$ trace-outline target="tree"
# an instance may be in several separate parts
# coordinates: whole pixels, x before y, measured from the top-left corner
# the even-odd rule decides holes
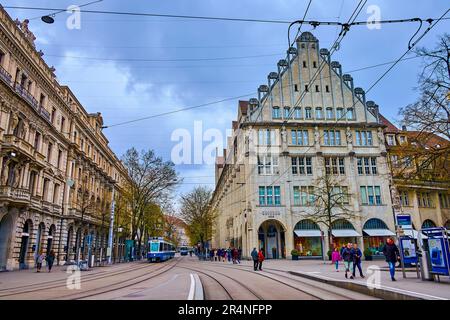
[[[348,220],[357,218],[358,216],[349,206],[351,196],[348,192],[347,186],[343,186],[341,180],[336,176],[334,176],[325,172],[325,174],[317,179],[313,185],[315,186],[313,191],[309,194],[309,202],[313,204],[313,210],[305,213],[304,217],[318,224],[323,224],[327,228],[330,247],[331,249],[333,245],[332,232],[333,222],[343,219]]]
[[[159,218],[160,210],[156,210],[154,206],[158,206],[166,200],[169,196],[174,187],[178,184],[177,175],[172,162],[168,161],[163,161],[162,157],[157,157],[153,150],[143,151],[139,152],[134,148],[130,148],[125,154],[122,161],[127,170],[129,178],[128,183],[124,186],[125,191],[124,196],[131,209],[132,215],[130,220],[132,240],[137,239],[138,243],[138,252],[141,253],[141,246],[144,234],[154,231],[155,221]]]
[[[187,233],[190,239],[191,243],[196,243],[201,242],[203,249],[206,242],[212,239],[212,229],[213,223],[216,217],[216,213],[211,209],[209,203],[212,195],[212,191],[204,187],[200,186],[186,194],[181,196],[180,217],[187,223]]]
[[[419,48],[414,52],[423,59],[423,69],[418,78],[418,88],[420,95],[419,100],[400,109],[399,113],[402,118],[402,124],[407,126],[416,131],[414,138],[414,142],[417,147],[413,150],[413,154],[416,165],[416,174],[433,167],[441,176],[443,172],[449,178],[449,170],[450,166],[449,161],[450,144],[444,144],[435,142],[437,136],[450,141],[450,34],[443,34],[439,39],[436,49],[432,51],[425,48]]]

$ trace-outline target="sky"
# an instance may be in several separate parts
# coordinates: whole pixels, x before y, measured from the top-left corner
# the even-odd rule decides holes
[[[50,25],[42,22],[39,17],[54,11],[6,9],[12,18],[30,19],[29,29],[36,35],[36,48],[43,51],[46,64],[55,67],[58,81],[64,85],[68,85],[89,113],[101,112],[106,126],[112,126],[103,130],[113,151],[120,157],[132,146],[140,150],[152,149],[166,160],[172,160],[171,154],[178,141],[172,141],[171,136],[180,132],[189,133],[193,140],[195,124],[202,127],[202,132],[212,129],[220,130],[224,138],[237,116],[237,98],[231,98],[246,95],[242,100],[257,96],[257,87],[266,82],[268,72],[276,71],[276,61],[284,58],[288,45],[287,32],[288,24],[200,20],[173,18],[81,13],[79,29],[66,27],[70,13],[63,12],[55,16],[55,23]],[[104,0],[81,9],[113,11],[294,21],[302,18],[309,1],[269,0],[216,1],[210,0],[140,0]],[[370,29],[365,26],[353,26],[331,58],[340,62],[345,72],[395,60],[407,50],[409,40],[418,28],[418,23],[384,24],[378,29]],[[367,100],[374,100],[387,118],[398,125],[398,109],[413,102],[417,97],[417,76],[421,69],[421,59],[411,59],[400,63],[368,93]],[[357,21],[366,21],[379,9],[380,19],[423,18],[439,18],[448,8],[448,2],[438,0],[407,0],[387,1],[369,0],[358,17]],[[312,0],[306,19],[322,21],[347,21],[359,1],[355,0]],[[176,169],[183,181],[177,191],[177,195],[188,192],[198,185],[214,188],[214,165],[203,162],[196,164],[177,164]],[[71,5],[82,5],[90,1],[13,0],[0,2],[4,6],[22,6],[52,8],[66,8]],[[336,26],[319,26],[315,29],[309,25],[304,25],[301,31],[310,31],[318,38],[320,47],[329,49],[339,32]],[[357,86],[367,89],[389,66],[385,65],[351,73]],[[434,49],[439,35],[450,30],[450,20],[441,20],[417,45]],[[121,125],[114,124],[225,99],[229,100],[194,109]],[[290,34],[292,38],[297,30],[295,26]],[[429,25],[425,22],[422,31]],[[209,143],[204,140],[203,147]]]

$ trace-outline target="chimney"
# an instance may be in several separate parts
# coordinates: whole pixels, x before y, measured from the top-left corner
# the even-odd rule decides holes
[[[402,131],[407,131],[407,126],[406,125],[402,125]]]

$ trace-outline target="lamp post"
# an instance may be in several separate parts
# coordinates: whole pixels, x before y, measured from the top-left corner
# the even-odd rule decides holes
[[[108,264],[111,264],[112,252],[113,233],[114,225],[114,219],[115,199],[115,188],[113,183],[112,188],[112,193],[111,210],[110,223],[109,232],[108,243],[107,254],[107,258]]]

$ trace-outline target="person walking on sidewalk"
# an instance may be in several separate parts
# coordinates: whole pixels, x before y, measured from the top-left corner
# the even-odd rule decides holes
[[[231,262],[232,254],[232,250],[230,246],[227,250],[227,256],[228,262]]]
[[[335,271],[338,272],[339,272],[339,261],[341,260],[341,256],[339,252],[339,248],[337,247],[335,247],[333,252],[332,253],[332,261],[335,265]]]
[[[45,255],[41,250],[38,256],[37,255],[36,262],[37,272],[40,272],[42,267],[42,264],[45,259]]]
[[[262,249],[260,249],[258,253],[258,270],[262,271],[262,264],[265,259]]]
[[[353,268],[353,261],[354,251],[351,243],[348,243],[346,247],[342,250],[342,257],[345,268],[345,278],[348,278],[348,272],[352,272],[351,271]],[[351,273],[350,279],[352,279],[354,278],[352,274]]]
[[[254,271],[257,271],[258,263],[258,253],[256,249],[255,247],[251,253],[252,258],[253,262]]]
[[[55,257],[55,255],[54,250],[51,250],[49,254],[50,255],[47,255],[45,259],[47,263],[48,271],[49,272],[51,272],[52,267],[54,263]]]
[[[237,262],[240,264],[241,263],[240,259],[241,261],[242,250],[239,246],[237,258]]]
[[[361,265],[362,255],[362,251],[359,249],[357,244],[355,242],[353,245],[353,269],[352,276],[355,277],[356,277],[356,268],[358,268],[361,278],[365,278],[363,274]]]
[[[395,265],[398,259],[399,255],[399,250],[392,238],[388,238],[386,242],[386,244],[383,249],[383,253],[386,259],[386,262],[388,262],[391,279],[392,281],[396,281],[395,276]]]

